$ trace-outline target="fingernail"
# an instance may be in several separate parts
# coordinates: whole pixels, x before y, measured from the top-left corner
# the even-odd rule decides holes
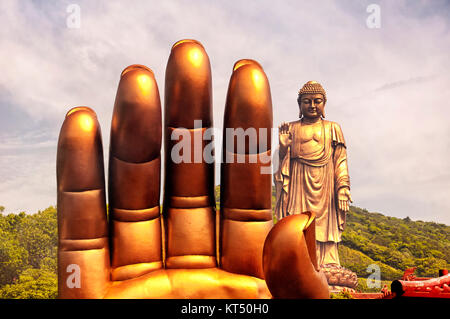
[[[209,58],[204,48],[199,41],[190,39],[186,39],[177,42],[173,45],[166,69],[165,86],[165,120],[166,126],[173,127],[181,127],[189,129],[194,129],[194,120],[201,120],[203,127],[210,127],[212,124],[212,85],[211,70]]]
[[[160,98],[158,87],[152,70],[145,66],[141,65],[131,65],[124,69],[121,75],[114,106],[111,128],[111,137],[110,146],[111,154],[121,160],[136,163],[148,162],[159,156],[161,148],[162,128],[162,120]]]
[[[104,187],[104,180],[103,153],[100,127],[95,113],[92,109],[83,106],[73,108],[68,112],[61,128],[58,142],[57,161],[57,174],[58,190],[67,191],[79,191],[95,189]]]
[[[257,146],[265,145],[267,151],[271,149],[271,133],[273,120],[272,109],[272,103],[269,83],[267,77],[259,63],[253,60],[245,59],[236,62],[233,68],[228,90],[224,118],[224,127],[229,128],[256,129],[258,133],[256,141]],[[267,133],[264,141],[260,139],[259,133],[261,129],[265,129]],[[250,150],[256,148],[246,143],[245,153],[249,154]],[[237,144],[234,149],[228,151],[233,152],[237,152]]]

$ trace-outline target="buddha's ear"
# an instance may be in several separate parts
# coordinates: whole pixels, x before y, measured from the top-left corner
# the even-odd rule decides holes
[[[301,95],[299,95],[297,99],[299,110],[299,118],[301,119],[303,116],[301,108]]]
[[[321,116],[323,118],[325,118],[325,113],[326,99],[324,99],[323,106],[323,110]]]

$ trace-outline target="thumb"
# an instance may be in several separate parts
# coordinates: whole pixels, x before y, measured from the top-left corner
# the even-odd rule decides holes
[[[353,203],[353,201],[349,190],[347,190],[347,193],[349,201]]]

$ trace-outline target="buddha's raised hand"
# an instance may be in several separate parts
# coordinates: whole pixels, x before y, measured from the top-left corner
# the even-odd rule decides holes
[[[292,135],[289,129],[289,124],[284,122],[279,127],[279,139],[280,147],[286,148],[290,146],[292,142]]]
[[[159,92],[153,73],[147,67],[136,65],[127,67],[121,75],[112,118],[108,177],[109,216],[107,217],[102,143],[99,125],[94,111],[86,107],[77,107],[68,112],[60,132],[57,162],[59,245],[58,256],[59,295],[63,298],[235,298],[306,297],[326,298],[328,294],[326,279],[315,268],[314,228],[309,226],[315,217],[307,214],[286,218],[274,228],[264,246],[267,235],[272,228],[270,159],[272,107],[267,77],[259,64],[251,60],[241,60],[235,64],[229,85],[224,124],[224,128],[266,130],[266,135],[258,134],[243,147],[229,141],[240,137],[224,135],[221,174],[221,203],[220,216],[216,216],[214,192],[214,155],[211,142],[212,110],[211,75],[209,59],[201,44],[193,40],[182,40],[173,45],[166,71],[165,94],[165,173],[163,211],[159,213],[162,125]]]

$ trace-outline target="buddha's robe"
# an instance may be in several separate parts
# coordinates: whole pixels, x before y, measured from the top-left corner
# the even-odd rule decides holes
[[[316,215],[315,223],[316,227],[317,255],[319,265],[329,263],[339,264],[337,249],[337,243],[341,241],[341,235],[345,225],[345,213],[338,208],[337,192],[342,187],[350,188],[345,141],[341,128],[337,123],[320,119],[317,124],[303,124],[301,120],[289,123],[289,127],[292,137],[292,142],[284,157],[280,159],[280,166],[275,178],[277,189],[277,199],[276,214],[279,219],[292,214],[299,214],[306,211],[313,211]],[[302,136],[302,125],[314,125],[313,147],[302,147],[302,139],[304,143]]]

